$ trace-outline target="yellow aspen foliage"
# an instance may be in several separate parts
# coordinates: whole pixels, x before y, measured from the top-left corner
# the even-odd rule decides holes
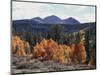
[[[85,63],[86,59],[86,54],[85,47],[83,42],[81,42],[77,44],[73,44],[70,46],[71,50],[70,54],[71,60],[72,62],[77,63]]]
[[[42,47],[44,46],[42,46],[37,43],[38,44],[34,47],[33,48],[33,54],[35,58],[42,57],[45,52],[44,48]]]
[[[65,63],[70,64],[71,64],[71,59],[70,54],[71,50],[70,46],[64,45],[62,45],[62,46],[64,50],[63,49],[65,58]]]
[[[27,55],[30,55],[31,54],[31,50],[29,49],[31,49],[29,43],[28,42],[24,42],[24,48]]]
[[[80,42],[79,45],[80,52],[81,58],[81,63],[85,63],[86,61],[86,54],[85,47],[83,42]]]
[[[66,44],[61,45],[57,43],[57,42],[52,39],[44,39],[39,43],[38,43],[34,46],[33,47],[31,52],[30,48],[31,50],[30,45],[27,41],[21,40],[21,38],[17,36],[12,36],[12,53],[17,55],[18,56],[22,57],[23,56],[32,56],[30,57],[35,58],[43,60],[51,60],[62,63],[66,64],[77,63],[85,63],[86,59],[86,53],[84,44],[81,40],[81,42],[77,44],[65,45]],[[92,62],[92,59],[91,60]]]
[[[41,44],[37,43],[37,45],[33,47],[33,56],[37,58],[42,57],[42,59],[49,60],[57,61],[61,63],[66,63],[67,64],[71,63],[70,56],[69,58],[70,51],[70,47],[65,45],[58,45],[58,43],[51,39],[48,40],[44,39],[39,43]],[[67,59],[67,63],[66,61]]]
[[[16,36],[12,36],[12,53],[17,55],[18,56],[26,56],[26,54],[24,44],[25,41],[21,40],[20,37]]]

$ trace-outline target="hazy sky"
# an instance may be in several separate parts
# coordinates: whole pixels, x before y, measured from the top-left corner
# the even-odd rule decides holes
[[[54,4],[39,3],[24,2],[14,2],[13,0],[12,7],[12,18],[13,20],[24,19],[30,19],[36,17],[38,17],[45,18],[46,16],[55,15],[61,18],[62,19],[68,18],[69,17],[73,17],[78,20],[82,23],[87,22],[94,22],[95,20],[95,7],[93,6],[85,6],[71,5]]]

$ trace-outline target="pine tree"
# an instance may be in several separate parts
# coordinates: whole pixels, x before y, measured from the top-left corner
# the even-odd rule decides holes
[[[90,37],[90,33],[88,29],[85,33],[85,47],[87,56],[87,60],[86,63],[88,64],[90,60],[90,43],[89,45]]]

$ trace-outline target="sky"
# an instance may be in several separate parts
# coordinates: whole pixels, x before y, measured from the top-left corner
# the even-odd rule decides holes
[[[39,17],[44,18],[48,16],[54,15],[60,17],[61,19],[65,19],[71,17],[75,18],[76,19],[82,23],[91,22],[95,22],[95,7],[93,6],[87,6],[73,5],[69,5],[65,4],[67,5],[59,4],[53,4],[41,3],[25,2],[17,2],[13,1],[12,4],[12,20],[26,19],[30,19],[35,17]]]

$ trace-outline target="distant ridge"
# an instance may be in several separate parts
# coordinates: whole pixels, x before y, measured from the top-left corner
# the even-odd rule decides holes
[[[61,19],[61,18],[59,18],[58,16],[52,15],[51,16],[48,16],[43,19],[39,17],[35,17],[31,19],[25,19],[25,20],[15,20],[13,22],[27,23],[28,24],[28,23],[32,23],[32,24],[69,24],[69,25],[77,25],[78,24],[78,25],[81,23],[79,21],[72,17],[66,18],[66,19]],[[27,22],[29,22],[27,23]],[[25,21],[25,22],[24,21]]]

